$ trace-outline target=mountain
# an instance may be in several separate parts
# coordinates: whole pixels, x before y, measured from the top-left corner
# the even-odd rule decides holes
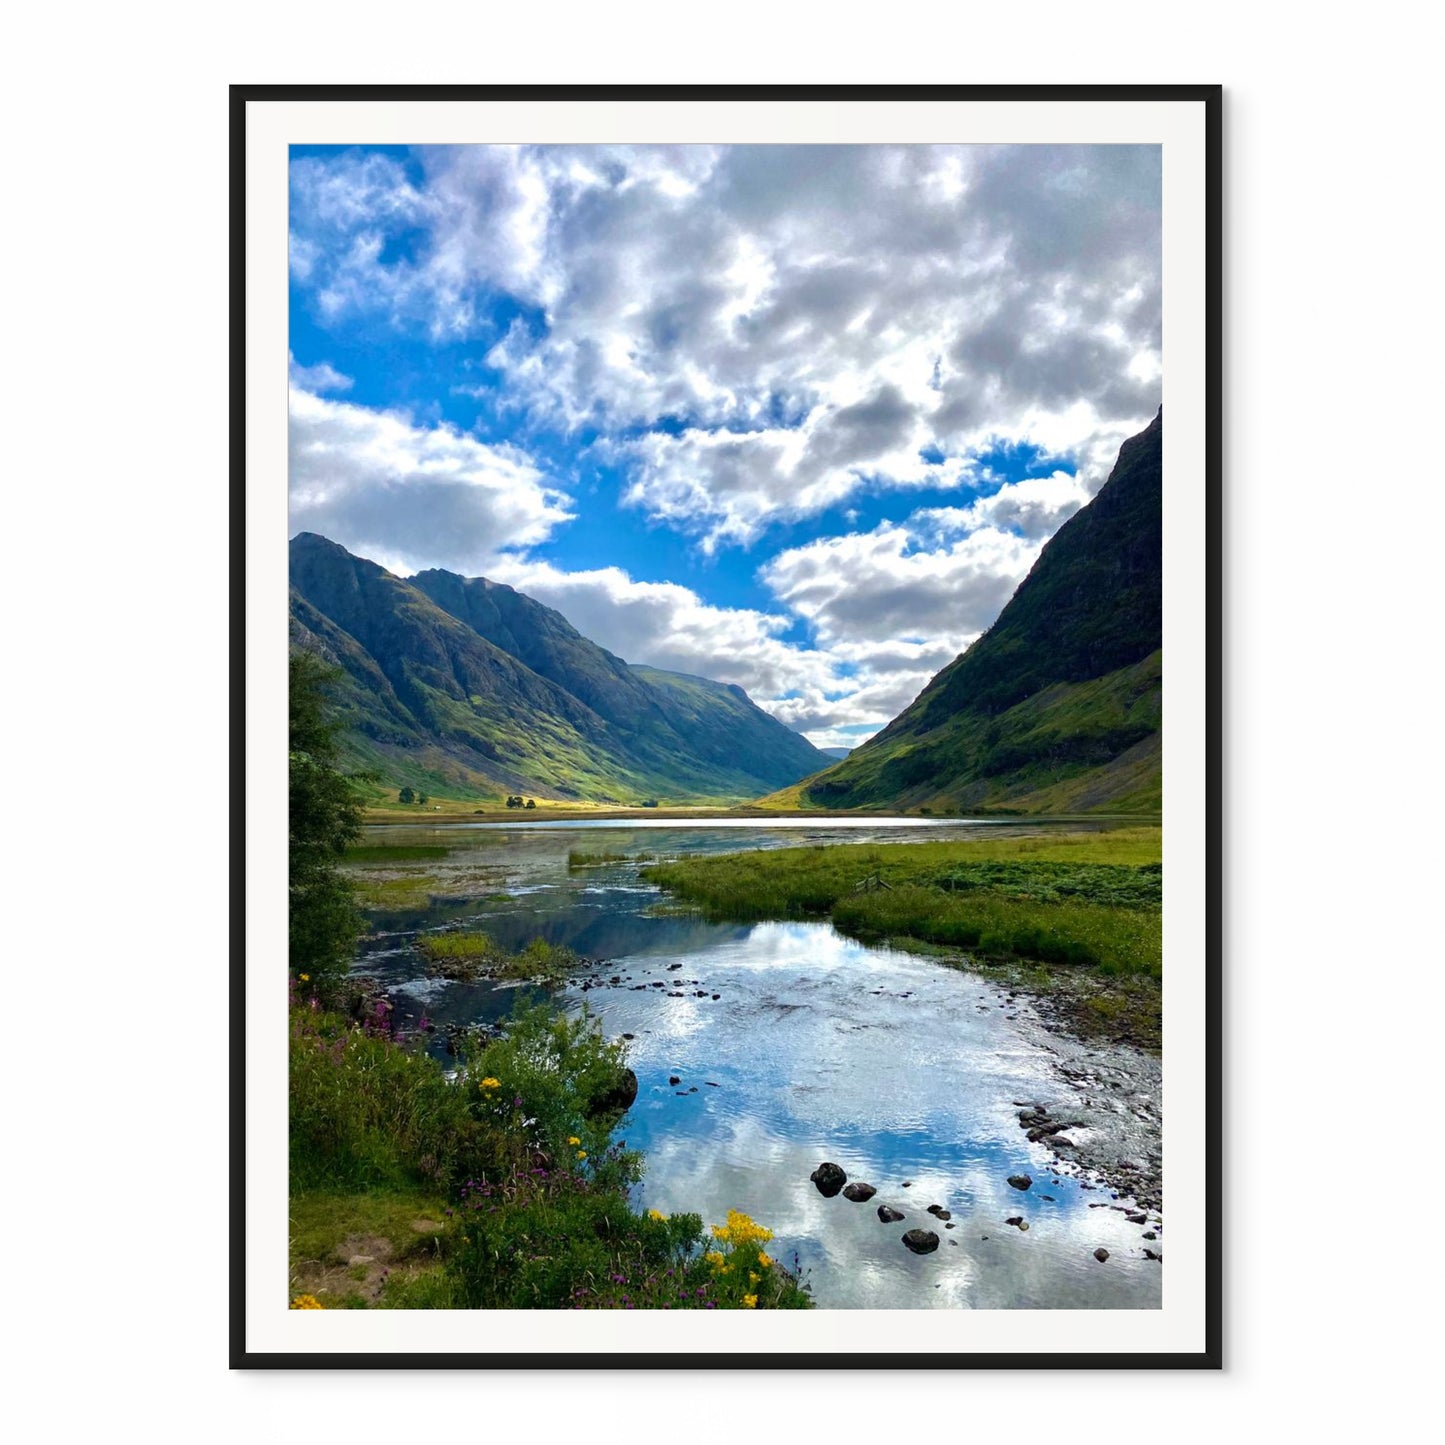
[[[815,748],[751,702],[741,689],[649,669],[635,669],[584,637],[560,614],[507,586],[433,570],[407,581],[319,536],[302,533],[290,543],[292,642],[336,662],[344,674],[337,690],[352,762],[375,771],[385,783],[469,796],[496,796],[515,791],[548,797],[614,802],[752,797],[815,772],[827,761]]]
[[[881,732],[797,792],[799,802],[828,808],[885,806],[960,809],[990,807],[1020,812],[1151,811],[1161,807],[1162,609],[1162,409],[1148,428],[1124,443],[1105,487],[1054,535],[991,629],[935,677],[914,702]]]
[[[852,750],[848,747],[834,746],[831,746],[818,749],[828,756],[835,759],[841,759],[848,756]]]

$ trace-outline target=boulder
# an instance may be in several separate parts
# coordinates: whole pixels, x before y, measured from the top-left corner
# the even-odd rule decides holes
[[[612,1084],[591,1098],[587,1112],[593,1117],[624,1113],[635,1102],[638,1092],[638,1080],[634,1070],[625,1067],[616,1077]]]
[[[1106,1261],[1110,1257],[1107,1249],[1101,1246],[1093,1252],[1095,1259],[1102,1263]]]
[[[1022,1191],[1028,1190],[1031,1186],[1033,1181],[1030,1176],[1023,1174],[1008,1176],[1007,1182],[1010,1186]]]
[[[926,1254],[935,1251],[939,1245],[939,1237],[935,1232],[918,1229],[911,1229],[902,1236],[902,1242],[908,1249],[916,1254]]]
[[[834,1197],[841,1191],[847,1180],[846,1172],[834,1162],[824,1162],[810,1175],[810,1179],[824,1197]]]
[[[901,1221],[906,1217],[903,1213],[885,1205],[879,1205],[877,1211],[880,1221],[887,1223]]]
[[[854,1182],[848,1184],[842,1191],[844,1197],[854,1202],[866,1202],[876,1194],[876,1188],[870,1184],[863,1182]]]

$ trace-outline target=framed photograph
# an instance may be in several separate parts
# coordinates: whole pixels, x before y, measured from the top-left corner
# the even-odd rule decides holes
[[[231,92],[234,805],[232,1366],[241,1367],[1220,1368],[1220,87],[234,87]]]

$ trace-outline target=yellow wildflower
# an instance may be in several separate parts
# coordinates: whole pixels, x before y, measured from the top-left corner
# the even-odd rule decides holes
[[[713,1251],[707,1253],[704,1257],[706,1262],[715,1269],[721,1269],[725,1262],[725,1257],[719,1252]]]
[[[576,1157],[579,1161],[586,1160],[588,1156],[586,1151],[579,1150]]]
[[[300,982],[310,982],[310,975],[306,973],[302,973],[298,975]],[[303,1296],[300,1298],[312,1298],[309,1296]]]
[[[489,1076],[482,1079],[479,1084],[479,1088],[486,1090],[496,1089],[500,1087],[500,1081],[493,1077]]]
[[[743,1297],[742,1302],[744,1307],[750,1309],[757,1307],[757,1294],[748,1294]]]
[[[736,1246],[740,1246],[767,1241],[773,1238],[772,1231],[758,1224],[745,1214],[736,1210],[729,1210],[727,1226],[712,1226],[712,1232],[715,1238],[729,1242]]]
[[[760,1276],[755,1272],[749,1271],[749,1283],[755,1286],[760,1282]]]
[[[569,1136],[567,1143],[571,1146],[578,1146],[581,1142],[580,1138],[576,1136]]]
[[[760,1251],[758,1257],[758,1262],[760,1266],[765,1268],[770,1267],[773,1263],[772,1259],[765,1253]]]
[[[326,1308],[312,1294],[303,1294],[292,1300],[289,1308],[302,1310],[313,1309],[322,1309]]]
[[[664,1213],[656,1209],[652,1209],[648,1211],[650,1218],[660,1221],[665,1221],[667,1217]]]

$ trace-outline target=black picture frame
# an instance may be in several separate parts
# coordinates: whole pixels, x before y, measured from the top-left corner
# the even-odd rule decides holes
[[[245,1370],[420,1369],[846,1369],[850,1370],[1223,1369],[1223,1235],[1222,664],[1223,87],[1219,85],[701,86],[237,85],[230,86],[230,628],[230,1095],[230,1367]],[[1196,1353],[1110,1352],[967,1353],[901,1357],[878,1354],[728,1354],[725,1359],[689,1352],[658,1356],[613,1353],[562,1354],[377,1352],[291,1354],[248,1349],[246,1328],[247,1234],[247,1069],[246,1040],[247,772],[245,750],[248,633],[246,372],[247,106],[257,102],[480,101],[528,102],[653,101],[790,102],[977,101],[1037,104],[1052,102],[1188,102],[1204,107],[1204,498],[1205,878],[1204,1080],[1204,1348]]]

